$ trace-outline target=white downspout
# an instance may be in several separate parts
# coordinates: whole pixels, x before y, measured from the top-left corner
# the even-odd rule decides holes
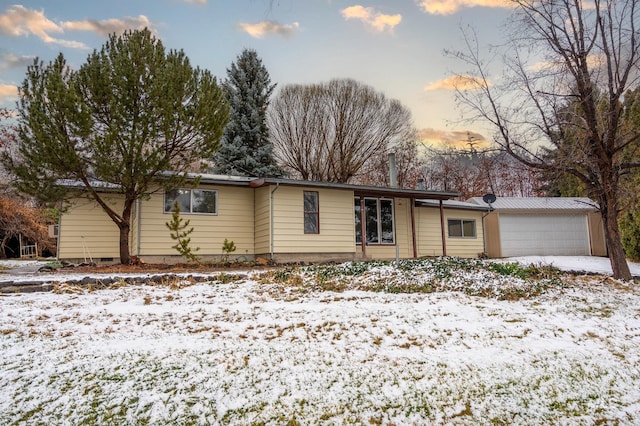
[[[274,260],[274,194],[279,187],[279,182],[276,182],[276,187],[270,191],[270,197],[270,259],[272,263]]]
[[[60,261],[60,256],[61,236],[61,227],[63,211],[63,202],[61,199],[58,204],[58,232],[56,244],[56,260]]]
[[[138,233],[137,238],[137,256],[139,257],[141,253],[141,210],[142,204],[141,199],[137,199],[137,232]]]

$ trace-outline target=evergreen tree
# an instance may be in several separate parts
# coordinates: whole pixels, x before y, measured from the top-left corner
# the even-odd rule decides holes
[[[69,67],[62,53],[47,66],[37,59],[28,69],[26,78],[21,88],[18,109],[18,138],[15,149],[2,155],[4,165],[17,179],[17,189],[45,201],[58,200],[70,194],[71,188],[58,186],[61,179],[75,182],[81,189],[77,196],[85,196],[99,204],[119,229],[120,261],[124,264],[130,263],[129,240],[132,208],[136,200],[146,197],[159,187],[167,190],[184,185],[187,173],[195,161],[211,157],[218,147],[228,116],[228,106],[223,92],[210,72],[192,66],[183,51],[166,51],[163,44],[146,28],[140,31],[128,31],[119,36],[112,35],[100,50],[95,50],[77,71]],[[110,190],[109,197],[117,193],[123,202],[116,208],[102,191],[106,184]],[[166,175],[164,171],[174,171],[174,175]]]
[[[640,187],[640,169],[635,168],[632,172],[624,177],[623,184],[624,207],[626,208],[620,219],[620,228],[622,236],[622,243],[627,257],[636,261],[640,260],[640,195],[638,190]],[[625,92],[624,103],[623,126],[628,131],[640,136],[640,87]],[[640,148],[628,147],[624,153],[625,161],[629,163],[640,163]]]
[[[273,147],[269,140],[269,132],[266,122],[266,115],[270,97],[276,85],[271,83],[269,73],[254,50],[245,49],[227,71],[227,80],[222,84],[230,106],[230,120],[225,129],[220,150],[213,157],[215,164],[214,173],[242,176],[271,177],[281,177],[283,172],[277,164],[273,156]]]
[[[190,223],[190,220],[184,220],[180,215],[180,206],[177,199],[174,203],[172,210],[172,220],[165,223],[166,227],[170,230],[170,236],[172,240],[176,241],[176,244],[172,247],[182,256],[188,261],[200,263],[200,259],[195,254],[199,249],[200,247],[192,248],[190,235],[194,232],[194,227],[189,227]]]

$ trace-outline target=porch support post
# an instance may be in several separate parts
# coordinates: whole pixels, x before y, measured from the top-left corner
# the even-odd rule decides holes
[[[417,238],[416,234],[417,232],[416,228],[415,213],[415,198],[411,198],[410,201],[411,205],[410,206],[411,224],[412,234],[412,239],[413,257],[414,259],[418,257],[417,254]]]
[[[441,230],[442,246],[443,256],[447,256],[446,245],[446,236],[445,231],[444,216],[443,201],[439,199],[440,222],[441,224]]]

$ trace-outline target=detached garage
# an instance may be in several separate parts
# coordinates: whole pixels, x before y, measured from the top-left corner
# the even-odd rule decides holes
[[[602,222],[596,203],[587,198],[575,198],[555,197],[551,198],[533,197],[528,198],[512,197],[499,197],[491,205],[493,211],[485,217],[485,251],[491,257],[507,257],[532,255],[607,256]],[[482,198],[476,197],[468,200],[476,204],[489,207]]]

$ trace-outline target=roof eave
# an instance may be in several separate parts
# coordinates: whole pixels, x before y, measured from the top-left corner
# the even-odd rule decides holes
[[[494,210],[489,207],[482,206],[476,205],[471,205],[467,206],[457,205],[443,204],[443,208],[447,209],[466,210],[478,211],[485,212],[490,212]],[[435,208],[439,208],[439,205],[437,205],[426,203],[421,203],[420,200],[416,200],[416,207]]]
[[[459,194],[454,192],[427,191],[385,187],[369,186],[339,183],[324,182],[301,181],[288,179],[270,178],[260,178],[250,182],[249,186],[255,188],[267,185],[280,185],[316,188],[341,189],[354,191],[354,194],[362,196],[385,196],[403,198],[418,198],[442,200],[447,200],[459,196]]]

